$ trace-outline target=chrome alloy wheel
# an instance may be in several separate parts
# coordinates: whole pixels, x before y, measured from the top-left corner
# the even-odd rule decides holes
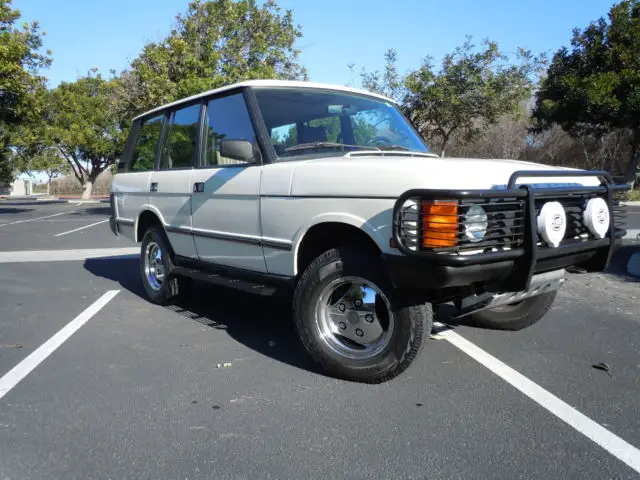
[[[366,360],[380,353],[388,344],[393,332],[394,324],[394,319],[389,300],[376,285],[364,279],[357,277],[342,277],[329,283],[321,290],[315,310],[315,319],[320,338],[333,353],[354,360]]]
[[[153,241],[150,241],[146,246],[143,259],[144,263],[144,271],[148,285],[155,291],[159,291],[165,279],[165,268],[163,260],[162,251],[161,247]]]

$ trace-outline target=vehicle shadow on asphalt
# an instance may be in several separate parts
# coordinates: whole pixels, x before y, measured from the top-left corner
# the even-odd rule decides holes
[[[322,374],[315,366],[304,350],[295,333],[290,309],[285,299],[278,297],[264,297],[192,280],[189,290],[180,296],[173,304],[163,307],[187,319],[217,330],[224,330],[229,336],[249,348],[261,354],[292,366],[318,374]],[[148,300],[140,278],[138,257],[124,256],[122,257],[94,258],[85,260],[84,268],[95,275],[119,283],[122,287],[146,301]]]
[[[33,209],[17,208],[0,208],[0,215],[9,214],[18,214],[33,211]]]
[[[69,215],[87,215],[106,216],[110,215],[110,207],[89,207],[69,213]]]
[[[632,283],[639,283],[640,279],[631,275],[627,270],[627,265],[630,257],[635,253],[640,253],[640,243],[630,243],[622,245],[616,250],[611,259],[609,267],[604,273],[613,275],[619,278],[619,280]]]

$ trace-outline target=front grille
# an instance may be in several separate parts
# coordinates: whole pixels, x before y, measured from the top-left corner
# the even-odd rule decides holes
[[[398,226],[399,239],[406,248],[415,251],[428,251],[436,253],[447,253],[470,254],[501,251],[521,247],[525,239],[525,215],[527,200],[523,196],[501,198],[465,197],[458,199],[459,204],[457,217],[458,227],[456,235],[456,246],[433,248],[422,247],[423,236],[437,238],[438,231],[424,230],[422,220],[422,200],[415,197],[405,201],[400,211]],[[592,241],[594,237],[584,224],[583,213],[588,201],[598,196],[606,200],[602,190],[592,188],[587,191],[575,192],[534,192],[535,215],[538,216],[543,205],[550,201],[559,201],[565,210],[567,221],[566,233],[560,245],[567,245]],[[486,211],[488,222],[486,236],[480,241],[475,241],[466,234],[464,222],[467,212],[472,205],[479,205]],[[618,233],[626,228],[625,218],[625,207],[621,202],[623,191],[614,191],[611,218]],[[547,248],[546,244],[536,232],[538,248]]]
[[[459,253],[464,253],[477,250],[488,251],[498,251],[518,247],[524,242],[524,235],[525,203],[523,199],[515,198],[493,199],[465,199],[460,201],[458,247],[440,250],[453,250]],[[464,223],[466,213],[471,205],[479,205],[486,211],[488,223],[486,233],[482,241],[474,241],[466,235]]]
[[[618,231],[622,231],[626,230],[627,226],[626,218],[627,214],[627,210],[626,205],[622,203],[625,199],[627,192],[626,190],[613,191],[612,217],[615,223],[616,229]]]
[[[551,201],[557,201],[562,205],[566,213],[567,225],[565,235],[561,245],[565,245],[591,241],[593,237],[584,223],[583,213],[588,201],[593,198],[600,197],[606,201],[606,196],[598,193],[588,192],[590,193],[582,193],[557,195],[549,194],[535,198],[535,212],[537,216],[545,203]],[[615,193],[614,197],[613,207],[610,213],[610,218],[615,224],[616,230],[625,229],[625,207],[620,203],[619,199],[615,199],[619,194]],[[538,238],[539,246],[545,249],[546,245],[539,235]]]
[[[524,240],[524,211],[525,203],[523,198],[466,198],[459,201],[458,218],[457,245],[453,247],[431,248],[428,251],[439,252],[468,253],[498,251],[520,246]],[[421,243],[424,234],[438,235],[436,231],[432,232],[423,228],[418,198],[406,202],[400,212],[399,235],[405,246],[411,250],[422,250]],[[467,236],[463,222],[471,205],[479,205],[486,211],[488,222],[486,236],[480,241],[475,241]]]
[[[583,212],[588,200],[597,196],[594,194],[585,194],[587,195],[564,196],[547,196],[535,199],[535,213],[537,218],[544,204],[551,201],[557,201],[562,205],[565,211],[567,223],[563,244],[579,241],[588,240],[589,232],[583,221]],[[538,234],[538,242],[542,244],[540,246],[546,247],[541,237]]]

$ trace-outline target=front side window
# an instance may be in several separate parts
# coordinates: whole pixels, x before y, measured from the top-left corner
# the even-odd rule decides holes
[[[207,105],[205,120],[205,134],[203,162],[207,166],[244,165],[254,162],[247,159],[243,159],[236,156],[225,156],[225,150],[222,144],[226,141],[242,141],[249,145],[249,151],[257,148],[256,137],[243,94],[239,93],[211,100]]]
[[[284,159],[292,157],[334,154],[341,155],[349,151],[386,150],[410,151],[428,153],[429,149],[394,105],[384,100],[351,93],[307,88],[292,89],[291,88],[254,88],[260,111],[278,158]]]
[[[131,171],[143,171],[153,169],[156,149],[160,138],[164,117],[163,114],[144,121],[140,129],[130,168]]]
[[[159,168],[162,170],[167,169],[184,168],[193,166],[195,155],[198,134],[200,114],[200,105],[198,104],[177,110],[170,115],[170,126],[165,137]]]

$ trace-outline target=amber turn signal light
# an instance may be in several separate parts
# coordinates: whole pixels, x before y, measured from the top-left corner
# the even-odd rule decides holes
[[[457,240],[459,227],[458,218],[458,201],[436,201],[424,201],[422,204],[422,230],[423,234],[422,243],[423,247],[430,248],[455,247],[457,244]]]

